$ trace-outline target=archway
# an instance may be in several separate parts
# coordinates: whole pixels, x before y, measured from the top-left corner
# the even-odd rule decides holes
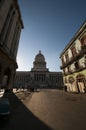
[[[75,92],[76,90],[76,86],[74,82],[75,81],[73,76],[69,76],[68,80],[69,84],[69,91],[71,92]]]

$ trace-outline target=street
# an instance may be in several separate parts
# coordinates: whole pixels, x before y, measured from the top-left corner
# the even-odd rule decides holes
[[[86,124],[85,126],[86,118],[86,94],[77,94],[67,93],[62,90],[55,90],[43,89],[45,90],[40,90],[40,92],[26,93],[25,92],[25,96],[23,92],[21,93],[13,93],[11,96],[9,95],[12,108],[11,107],[12,114],[8,122],[0,122],[0,130],[20,130],[18,129],[25,130],[82,130],[86,129]],[[4,96],[9,96],[7,95],[6,95]]]

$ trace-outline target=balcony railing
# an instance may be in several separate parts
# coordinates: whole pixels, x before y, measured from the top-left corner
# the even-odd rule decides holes
[[[68,71],[64,73],[63,72],[64,76],[70,75],[74,72],[72,70],[70,71]]]
[[[74,74],[76,72],[79,72],[85,69],[86,69],[86,67],[82,66],[78,67],[80,68],[75,68],[74,70]]]
[[[86,67],[81,66],[78,68],[76,68],[67,72],[62,73],[64,74],[64,76],[70,75],[74,73],[79,72],[86,69]]]

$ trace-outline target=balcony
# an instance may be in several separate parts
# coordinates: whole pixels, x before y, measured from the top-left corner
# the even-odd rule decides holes
[[[82,45],[84,46],[81,46],[81,52],[82,54],[86,54],[86,45]]]
[[[63,69],[69,65],[71,65],[71,63],[72,63],[74,58],[70,58],[68,61],[64,62],[62,66],[60,66],[60,69]]]
[[[71,71],[71,73],[74,73],[79,72],[86,69],[86,67],[81,66],[78,68],[76,68]]]
[[[73,71],[71,70],[69,71],[68,71],[62,74],[66,75],[65,76],[73,74]]]
[[[78,52],[80,53],[78,53],[69,59],[68,61],[64,62],[62,66],[60,66],[60,69],[63,69],[69,65],[71,65],[73,62],[78,60],[84,56],[85,53],[86,55],[86,45],[84,45],[80,48],[82,49]]]
[[[74,73],[76,73],[82,71],[86,69],[86,65],[85,67],[81,66],[78,68],[76,68],[67,72],[64,72],[63,75],[65,76],[70,75]]]
[[[86,69],[86,67],[80,66],[79,68],[75,68],[74,71],[74,73],[79,72]]]

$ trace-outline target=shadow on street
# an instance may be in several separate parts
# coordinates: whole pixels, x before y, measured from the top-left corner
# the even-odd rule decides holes
[[[40,120],[34,115],[33,114],[28,108],[27,110],[27,108],[18,98],[14,93],[10,92],[11,93],[6,93],[2,96],[9,99],[11,106],[11,112],[10,119],[8,120],[1,120],[0,123],[0,130],[12,130],[10,129],[15,130],[21,130],[19,129],[24,130],[53,130],[50,128]]]

